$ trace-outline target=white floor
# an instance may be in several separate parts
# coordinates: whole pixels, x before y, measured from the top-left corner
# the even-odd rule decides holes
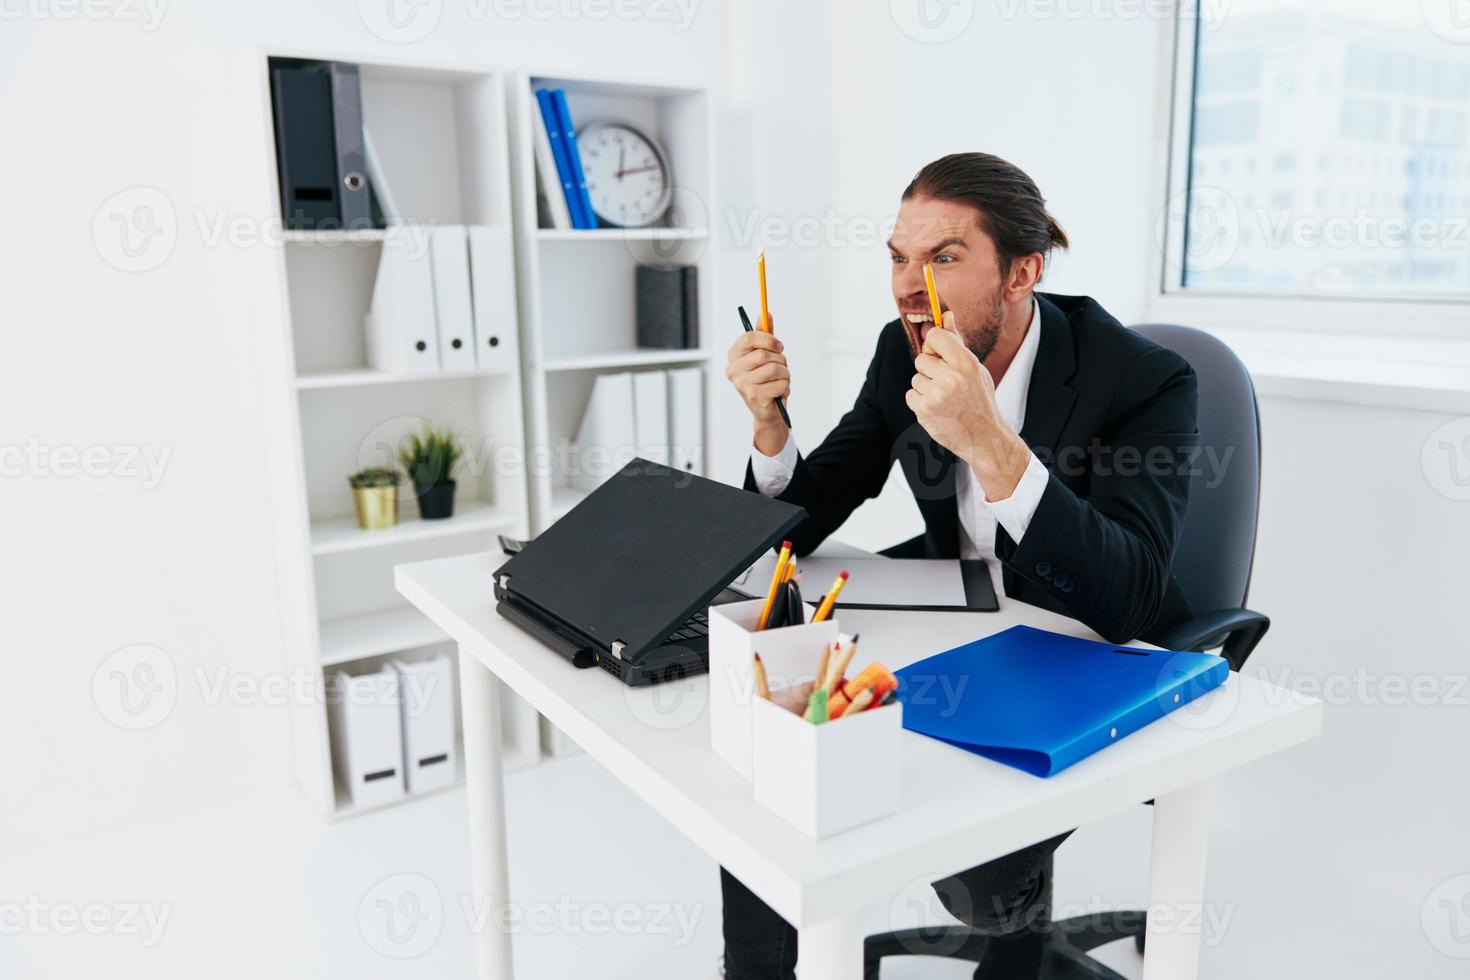
[[[717,868],[665,822],[581,755],[544,762],[507,780],[514,906],[509,911],[468,908],[465,794],[458,790],[333,824],[322,823],[294,791],[152,826],[94,837],[0,862],[0,978],[321,980],[325,978],[472,978],[471,930],[480,922],[505,922],[515,931],[516,974],[523,979],[561,978],[702,980],[717,977],[721,940]],[[1393,834],[1358,838],[1357,847],[1345,846],[1350,826],[1316,825],[1290,807],[1261,806],[1261,801],[1299,798],[1302,759],[1286,756],[1222,779],[1212,837],[1202,979],[1300,980],[1303,976],[1463,978],[1465,961],[1431,949],[1419,920],[1423,894],[1386,885],[1405,875]],[[1077,832],[1059,852],[1056,903],[1060,916],[1144,902],[1151,810],[1140,805]],[[924,874],[870,916],[869,933],[941,917]],[[964,964],[914,957],[888,962],[884,980],[969,977]],[[1106,947],[1101,958],[1130,978],[1141,974],[1141,961],[1126,941]]]
[[[99,836],[6,862],[0,869],[0,975],[7,978],[287,979],[472,978],[471,930],[482,915],[463,901],[468,892],[465,801],[462,789],[331,825],[320,822],[294,792],[124,833]],[[532,980],[557,977],[701,980],[719,976],[720,908],[716,867],[662,820],[619,787],[585,756],[573,756],[514,774],[507,780],[514,909],[501,915],[515,930],[516,974]],[[918,881],[888,909],[874,909],[872,931],[912,923],[934,903]],[[968,978],[964,965],[927,959],[892,962],[884,978]],[[1113,962],[1136,977],[1139,962],[1124,943]]]

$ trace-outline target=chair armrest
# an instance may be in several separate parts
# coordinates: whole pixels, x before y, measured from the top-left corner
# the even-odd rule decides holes
[[[1216,611],[1196,616],[1149,638],[1151,642],[1168,649],[1199,651],[1223,645],[1222,655],[1229,661],[1231,669],[1238,671],[1270,627],[1270,619],[1264,615],[1242,607]]]

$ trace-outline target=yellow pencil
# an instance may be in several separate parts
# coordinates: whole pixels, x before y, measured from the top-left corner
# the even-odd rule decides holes
[[[764,630],[774,603],[779,586],[782,584],[785,567],[791,555],[791,544],[790,540],[784,540],[781,547],[763,608],[758,623],[757,630]]]
[[[771,700],[767,674],[761,657],[757,652],[754,656],[753,669],[757,695],[766,700]]]
[[[758,268],[761,317],[760,330],[767,333],[771,332],[771,322],[768,305],[765,252],[763,247],[758,256]]]
[[[814,690],[819,689],[825,689],[825,679],[830,661],[831,645],[824,643],[814,678]]]
[[[944,328],[939,299],[932,271],[932,266],[926,262],[924,266],[925,283],[931,308],[934,326],[940,329]]]
[[[845,646],[837,658],[832,663],[829,668],[825,685],[830,695],[835,693],[837,686],[841,681],[855,653],[858,637],[854,635]]]
[[[839,574],[818,608],[813,618],[813,622],[824,621],[830,614],[838,594],[844,586],[849,574],[846,570],[842,570]]]

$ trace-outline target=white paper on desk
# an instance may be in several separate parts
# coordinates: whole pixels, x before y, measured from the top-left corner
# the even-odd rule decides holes
[[[959,561],[942,559],[903,559],[812,556],[798,560],[803,599],[816,603],[843,569],[849,571],[849,577],[837,601],[837,606],[944,606],[967,607],[967,600]],[[776,553],[769,553],[756,563],[747,574],[736,580],[733,587],[754,597],[763,597],[767,592],[776,561]]]

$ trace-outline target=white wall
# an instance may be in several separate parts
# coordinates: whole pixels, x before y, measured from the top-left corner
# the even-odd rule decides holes
[[[278,707],[210,700],[197,675],[269,680],[282,672],[267,506],[258,481],[279,447],[263,444],[249,285],[233,248],[208,245],[195,219],[241,213],[230,73],[251,47],[357,52],[362,58],[445,59],[619,75],[657,74],[721,84],[726,65],[728,12],[720,2],[695,3],[687,25],[675,3],[652,7],[673,19],[543,20],[497,15],[526,7],[452,1],[420,8],[443,11],[436,28],[412,43],[390,43],[368,29],[388,2],[307,3],[279,0],[229,5],[199,0],[156,0],[157,23],[120,19],[148,8],[125,4],[112,18],[65,17],[68,5],[10,5],[0,39],[0,130],[5,133],[0,182],[6,189],[6,234],[0,237],[0,317],[7,345],[0,362],[0,446],[95,447],[110,457],[138,446],[169,455],[156,487],[131,476],[7,476],[3,481],[0,646],[7,697],[0,733],[7,750],[5,806],[0,808],[0,853],[105,827],[118,827],[287,785],[292,776],[286,711]],[[169,717],[146,731],[127,731],[110,723],[93,700],[93,676],[115,652],[136,644],[155,645],[170,659],[179,683]],[[125,272],[108,264],[93,242],[94,217],[114,195],[132,188],[156,188],[173,211],[176,240],[168,259],[149,271]],[[740,156],[755,152],[748,137],[722,130],[718,151]]]

